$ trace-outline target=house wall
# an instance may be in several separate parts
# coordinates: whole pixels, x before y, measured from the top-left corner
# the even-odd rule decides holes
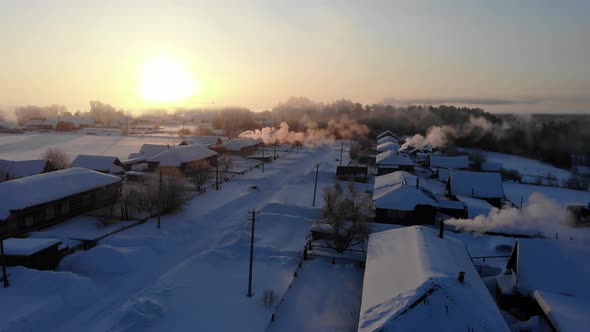
[[[117,183],[108,186],[72,195],[61,199],[46,203],[29,207],[18,211],[13,211],[6,221],[0,222],[0,236],[3,237],[33,231],[56,224],[86,212],[106,206],[115,202],[121,191],[121,183]]]
[[[406,211],[396,210],[377,208],[375,211],[375,222],[389,224],[397,224],[409,226],[414,225],[434,225],[436,214],[436,208],[431,206],[422,205],[418,205],[414,211]]]
[[[5,255],[7,266],[23,266],[34,269],[45,270],[51,270],[56,268],[60,260],[60,257],[58,248],[59,244],[55,244],[36,253],[32,255],[26,256],[13,256]]]

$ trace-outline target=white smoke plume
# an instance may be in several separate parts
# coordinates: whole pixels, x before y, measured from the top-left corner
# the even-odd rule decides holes
[[[412,147],[422,148],[429,145],[434,145],[441,148],[446,146],[452,138],[461,137],[469,135],[473,135],[482,136],[486,134],[491,133],[499,137],[511,126],[507,124],[498,125],[488,121],[485,117],[470,116],[469,121],[463,125],[457,126],[433,126],[427,129],[426,133],[426,137],[420,134],[417,134],[405,141],[401,148],[403,150]]]
[[[447,143],[449,139],[450,135],[454,135],[457,133],[457,129],[453,127],[449,126],[432,126],[427,131],[426,137],[420,134],[417,134],[410,138],[406,139],[405,143],[401,146],[400,151],[409,148],[410,146],[418,148],[424,147],[428,145],[434,145],[438,147],[444,147]]]
[[[272,127],[266,127],[261,129],[245,131],[238,136],[245,137],[256,139],[261,139],[266,144],[272,144],[276,143],[285,144],[306,144],[313,143],[318,144],[327,143],[337,139],[350,139],[368,134],[369,130],[365,125],[360,124],[356,121],[345,116],[341,116],[338,120],[330,120],[326,128],[321,128],[314,122],[306,123],[306,132],[300,132],[290,131],[287,122],[282,122],[278,128]]]
[[[521,210],[514,207],[502,209],[494,208],[488,216],[481,215],[471,219],[448,219],[445,224],[454,226],[461,230],[481,232],[493,232],[531,236],[535,237],[540,236],[550,238],[560,237],[564,238],[577,237],[575,230],[569,226],[571,216],[556,202],[538,193],[533,193],[529,198],[527,202]]]

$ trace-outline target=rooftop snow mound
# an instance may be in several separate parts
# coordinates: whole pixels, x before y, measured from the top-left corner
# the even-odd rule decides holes
[[[121,164],[118,158],[113,156],[86,155],[79,155],[72,161],[72,167],[80,167],[102,172],[115,173],[120,173],[125,172],[123,168],[116,164]]]
[[[0,220],[8,218],[10,211],[19,210],[28,207],[49,202],[72,195],[119,182],[121,180],[118,176],[109,175],[83,168],[74,167],[68,169],[36,175],[0,183]]]
[[[413,226],[371,234],[369,240],[358,332],[389,331],[509,331],[506,324],[486,287],[475,269],[464,244],[458,240],[449,238],[440,239],[433,230],[425,227]],[[460,272],[464,272],[464,281],[460,282],[458,278]]]
[[[457,195],[479,198],[504,198],[503,183],[500,173],[482,172],[456,171],[451,171],[449,179],[450,190],[452,195],[459,196]]]
[[[394,165],[397,166],[412,166],[415,164],[408,157],[397,154],[397,152],[389,150],[385,152],[379,153],[376,158],[376,164],[380,166]]]
[[[4,160],[0,159],[0,177],[3,179],[16,179],[29,176],[40,174],[45,170],[48,165],[48,161],[44,159],[24,160],[16,161],[8,160]]]
[[[160,166],[167,166],[178,167],[185,163],[193,161],[201,160],[218,155],[215,151],[209,149],[203,146],[193,144],[195,145],[179,146],[167,149],[156,155],[146,160],[149,162],[158,162]]]
[[[429,161],[430,167],[436,168],[457,169],[468,169],[470,164],[468,156],[446,156],[436,155],[432,154]]]
[[[140,150],[139,154],[133,156],[133,158],[136,158],[142,156],[148,158],[152,157],[170,148],[168,145],[154,144],[143,144]],[[130,159],[132,159],[131,154],[129,158]]]

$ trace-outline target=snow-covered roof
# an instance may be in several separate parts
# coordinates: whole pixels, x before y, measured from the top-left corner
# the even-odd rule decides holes
[[[376,138],[379,139],[383,137],[387,137],[388,136],[397,138],[397,135],[393,133],[393,132],[389,130],[385,130],[385,131],[379,134]]]
[[[415,164],[408,157],[400,155],[393,151],[388,151],[380,153],[376,156],[376,164],[379,166],[386,166],[390,165],[395,166],[412,166]]]
[[[533,296],[555,329],[561,332],[586,332],[590,326],[590,299],[563,295],[547,292],[535,291]]]
[[[124,172],[124,169],[120,165],[121,163],[117,157],[111,156],[89,155],[79,155],[72,161],[72,167],[78,167],[85,168],[97,171],[116,174]]]
[[[389,142],[398,144],[398,140],[396,138],[389,136],[385,136],[380,138],[377,141],[378,144],[381,144]]]
[[[4,240],[4,250],[6,255],[15,256],[28,256],[34,254],[51,246],[60,243],[61,241],[57,239],[48,239],[26,238],[9,238]]]
[[[430,155],[430,162],[429,166],[435,168],[459,169],[465,169],[469,168],[469,161],[468,156],[448,156],[434,155]]]
[[[369,238],[358,332],[387,331],[508,331],[508,328],[489,292],[475,269],[464,244],[458,240],[447,237],[440,239],[433,230],[425,227],[413,226],[371,234]],[[460,272],[464,272],[464,283],[459,282],[458,277]]]
[[[116,183],[122,180],[119,177],[105,174],[87,169],[74,167],[68,169],[46,173],[0,183],[0,220],[8,218],[11,210],[18,210],[64,198],[68,196]]]
[[[526,239],[519,239],[512,253],[511,261],[515,258],[516,285],[518,292],[531,295],[536,290],[565,295],[586,297],[590,302],[590,287],[586,284],[590,277],[590,270],[588,266],[588,257],[590,257],[590,245],[570,240]]]
[[[399,144],[391,142],[384,142],[386,143],[379,144],[377,147],[377,152],[381,152],[390,151],[398,152],[399,148]]]
[[[144,157],[149,158],[154,156],[170,148],[171,147],[167,145],[153,144],[143,144],[141,148],[140,149],[139,154]],[[139,155],[134,155],[133,158],[135,158],[139,157]],[[132,156],[130,154],[129,159],[132,159]]]
[[[238,137],[240,138],[233,138],[226,141],[219,145],[218,146],[223,148],[229,151],[238,151],[242,149],[243,148],[254,146],[259,144],[263,142],[261,140],[242,137]]]
[[[417,205],[422,205],[439,206],[434,197],[422,190],[423,186],[419,185],[421,189],[415,188],[419,177],[404,171],[399,171],[375,177],[374,191],[373,199],[377,208],[392,209],[392,210],[411,211],[415,209]]]
[[[205,146],[209,146],[218,144],[218,141],[222,141],[221,137],[217,136],[194,136],[187,140],[188,141],[193,144],[200,144]]]
[[[416,188],[415,185],[406,185],[401,183],[386,188],[380,191],[379,193],[374,195],[373,199],[377,208],[404,211],[414,211],[418,205],[426,205],[436,207],[438,207],[438,204],[434,198],[430,196],[423,190]]]
[[[216,152],[200,145],[189,145],[185,146],[178,146],[168,149],[146,160],[149,162],[158,162],[160,166],[169,166],[178,167],[185,163],[201,160],[217,155]]]
[[[459,195],[480,198],[504,198],[503,182],[500,173],[484,172],[455,171],[451,171],[449,183],[450,183],[452,195]]]
[[[16,179],[33,175],[40,174],[45,170],[48,165],[48,161],[44,159],[28,160],[15,161],[9,160],[4,160],[0,159],[0,179]]]
[[[458,195],[457,198],[459,201],[464,203],[467,208],[468,216],[471,219],[481,215],[487,216],[495,207],[488,203],[487,201],[471,197],[463,196]]]

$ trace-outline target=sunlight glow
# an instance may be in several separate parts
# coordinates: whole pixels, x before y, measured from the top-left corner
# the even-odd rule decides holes
[[[144,63],[141,80],[141,86],[142,94],[145,99],[153,102],[164,103],[177,102],[192,96],[198,92],[198,86],[195,80],[191,77],[187,68],[177,59],[166,56],[158,56],[150,59]]]

